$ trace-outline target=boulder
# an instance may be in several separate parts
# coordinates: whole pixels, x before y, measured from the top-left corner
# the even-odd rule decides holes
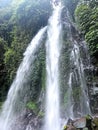
[[[74,121],[73,126],[76,128],[85,128],[86,126],[86,118],[85,117],[81,117],[81,118]]]
[[[73,121],[70,117],[67,122],[67,125],[69,125],[73,124]]]
[[[70,125],[68,127],[67,125],[67,130],[77,130],[74,126]]]

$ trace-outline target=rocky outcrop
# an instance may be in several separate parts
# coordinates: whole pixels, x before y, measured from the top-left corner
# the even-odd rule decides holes
[[[85,68],[86,80],[88,88],[89,98],[90,102],[91,112],[94,114],[98,113],[98,67],[93,66],[89,66],[91,67]]]
[[[73,120],[69,119],[71,120],[68,120],[67,125],[64,126],[63,130],[98,130],[98,116],[90,117],[92,116],[88,115],[87,116],[79,118],[80,119]]]
[[[32,110],[26,110],[26,111],[16,118],[16,120],[12,123],[11,130],[40,130],[43,125],[43,119],[40,115],[36,115]]]

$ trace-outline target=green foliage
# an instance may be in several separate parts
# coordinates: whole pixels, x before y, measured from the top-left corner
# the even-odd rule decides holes
[[[0,87],[0,97],[5,98],[5,96],[16,74],[17,69],[23,58],[23,54],[26,48],[30,42],[33,37],[42,26],[46,26],[50,13],[51,13],[50,8],[51,8],[49,0],[32,0],[1,0],[0,3],[0,48]],[[44,67],[43,69],[45,59],[44,52],[43,50],[40,54],[42,57],[37,60],[36,60],[35,64],[34,77],[36,79],[31,78],[33,83],[34,80],[34,85],[32,82],[32,87],[33,85],[35,91],[37,88],[38,94],[37,93],[36,91],[35,94],[35,98],[39,93],[39,89],[40,91],[42,85],[44,89],[45,83],[45,78],[40,78],[41,74],[45,77],[45,72]],[[41,62],[41,63],[38,62],[42,61]],[[6,79],[6,83],[5,81]]]
[[[73,90],[73,97],[76,102],[78,102],[81,96],[81,88],[79,87],[75,87]]]
[[[34,100],[38,99],[39,96],[42,89],[45,89],[45,81],[46,83],[45,78],[45,46],[44,43],[41,47],[41,49],[40,47],[38,51],[39,53],[37,55],[36,60],[35,58],[34,64],[32,70],[31,80],[32,92],[33,92],[32,95],[32,99]]]
[[[70,53],[71,49],[68,49],[71,47],[71,43],[68,37],[67,32],[69,32],[69,30],[68,26],[65,26],[63,34],[63,40],[61,53],[60,58],[59,64],[60,62],[59,68],[60,66],[59,70],[60,76],[59,74],[60,92],[61,102],[62,106],[65,106],[63,107],[67,106],[68,102],[68,93],[69,95],[68,91],[67,87],[68,89],[68,84],[67,84],[69,79],[69,75],[68,75],[70,72]]]
[[[92,118],[89,114],[84,117],[88,120],[91,120]]]
[[[4,39],[0,37],[0,95],[2,95],[4,94],[5,97],[5,87],[2,87],[4,88],[1,87],[6,85],[6,81],[5,83],[6,79],[6,71],[4,61],[4,54],[6,50],[7,46],[6,47],[7,44],[4,40]],[[1,102],[3,98],[1,97],[3,96],[0,96],[0,98]]]
[[[14,55],[15,54],[14,50],[10,49],[9,48],[7,52],[6,50],[5,57],[5,64],[9,63],[7,62],[13,63],[13,58],[12,58]]]
[[[87,33],[89,29],[90,15],[91,11],[89,7],[90,6],[84,5],[86,4],[82,4],[78,6],[77,7],[75,11],[75,14],[77,22],[78,22],[80,28],[83,32],[85,35],[86,31]]]
[[[77,6],[76,10],[75,11],[76,20],[79,26],[80,30],[84,33],[85,37],[86,40],[89,46],[90,54],[96,58],[97,58],[98,52],[98,10],[97,3],[94,1],[88,1],[88,3],[83,3]]]
[[[86,1],[88,5],[92,8],[97,7],[98,5],[98,1],[96,0],[84,0],[85,3]]]
[[[35,102],[31,101],[29,102],[28,102],[26,107],[31,110],[32,110],[36,113],[38,110],[38,108]]]
[[[66,126],[68,125],[64,125],[63,130],[67,130],[68,127]]]
[[[0,37],[0,53],[1,57],[0,58],[0,62],[3,62],[4,55],[6,46],[6,42],[3,40],[4,39]]]
[[[67,106],[68,104],[68,94],[70,93],[66,92],[64,96],[64,105]]]
[[[40,117],[44,117],[44,115],[45,113],[41,111],[39,111],[38,116]]]
[[[89,48],[91,52],[91,54],[96,54],[94,53],[98,52],[98,29],[92,29],[94,30],[90,30],[85,36],[86,40],[90,45],[89,44]]]
[[[0,110],[2,108],[3,102],[0,102]]]

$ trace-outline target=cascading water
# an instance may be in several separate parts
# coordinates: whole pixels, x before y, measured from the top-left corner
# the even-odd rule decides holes
[[[73,101],[72,90],[73,92],[72,87],[72,79],[73,73],[71,71],[69,75],[68,86],[67,94],[68,96],[68,102],[66,107],[68,108],[66,110],[67,118],[72,118],[73,119],[74,118],[73,107]]]
[[[58,71],[59,61],[60,52],[60,48],[61,40],[60,42],[61,27],[61,23],[60,19],[62,7],[60,1],[56,6],[54,2],[53,5],[54,9],[53,14],[50,18],[49,21],[48,34],[48,38],[46,44],[47,55],[46,56],[46,64],[47,76],[47,80],[46,87],[47,85],[46,92],[46,108],[45,125],[45,130],[60,130],[60,118],[59,101],[59,75]]]
[[[71,21],[69,21],[70,17],[66,16],[68,17],[67,22],[65,19],[66,26],[68,26],[68,30],[64,30],[68,36],[64,39],[66,43],[65,44],[62,48],[65,49],[63,52],[68,62],[64,61],[62,62],[67,62],[63,64],[64,66],[60,68],[60,69],[64,70],[62,75],[63,79],[62,82],[64,82],[62,86],[63,90],[62,98],[64,97],[65,102],[61,101],[65,108],[61,108],[61,109],[65,109],[64,110],[65,115],[62,116],[65,118],[72,118],[82,116],[86,114],[90,114],[90,108],[89,104],[88,93],[85,77],[82,59],[81,56],[78,42],[76,40],[72,35],[71,27],[74,25],[71,25]],[[62,7],[61,2],[57,0],[53,0],[52,4],[53,6],[53,13],[49,20],[49,24],[48,26],[47,33],[48,37],[46,43],[46,69],[47,73],[46,90],[46,104],[45,121],[44,130],[59,130],[61,129],[60,124],[60,106],[59,81],[59,60],[61,48],[62,38],[61,33],[62,35],[61,15]],[[24,54],[25,57],[24,57],[23,61],[18,69],[16,77],[10,89],[8,94],[7,99],[4,104],[2,110],[0,117],[0,130],[10,130],[10,126],[18,114],[19,115],[25,108],[25,106],[28,100],[26,93],[28,89],[28,84],[32,69],[33,64],[36,57],[36,54],[39,47],[42,39],[43,39],[43,34],[45,33],[46,27],[42,29],[41,29],[32,41],[31,43]],[[23,130],[32,130],[31,124],[26,124],[26,126]],[[21,95],[23,95],[21,100],[23,101],[20,101]],[[68,13],[67,11],[67,15],[69,15]],[[66,53],[68,50],[68,54]],[[70,62],[69,64],[67,63]]]
[[[74,24],[75,23],[72,23],[68,10],[66,10],[66,14],[62,17],[66,19],[63,19],[63,28],[65,33],[63,35],[64,40],[62,49],[61,53],[60,62],[61,67],[60,68],[61,93],[61,97],[62,109],[63,115],[62,113],[62,118],[67,118],[65,119],[71,118],[75,118],[80,117],[87,114],[91,114],[89,102],[88,89],[88,87],[86,81],[87,76],[86,78],[84,71],[85,67],[89,66],[89,57],[87,54],[86,43],[83,42],[83,38],[81,38],[77,29]],[[85,64],[84,61],[84,57],[85,59]]]
[[[19,69],[18,69],[16,77],[12,85],[11,86],[10,90],[9,90],[7,98],[3,106],[1,115],[0,116],[0,130],[8,130],[10,129],[10,125],[14,119],[17,115],[17,114],[21,114],[21,113],[25,107],[27,100],[25,89],[28,89],[26,85],[26,88],[24,88],[25,84],[28,84],[28,81],[32,70],[30,69],[33,67],[31,67],[33,63],[35,58],[36,58],[36,53],[39,47],[44,34],[46,30],[46,26],[45,28],[41,29],[31,42],[27,49],[26,48],[26,53],[25,51],[24,56],[25,56],[21,64],[20,65]],[[19,102],[18,98],[20,95],[18,94],[23,94],[22,91],[25,92],[24,96],[21,103],[20,100]],[[15,110],[16,108],[19,113],[16,112],[15,114]],[[22,111],[18,111],[18,109],[21,110]],[[19,108],[20,106],[20,109]]]
[[[88,95],[88,91],[87,87],[86,82],[84,71],[82,60],[80,54],[80,50],[77,42],[75,40],[74,42],[73,48],[71,54],[71,59],[70,63],[71,61],[73,65],[73,69],[71,71],[72,79],[75,80],[77,88],[75,88],[74,89],[72,81],[70,85],[71,86],[73,87],[73,89],[69,87],[69,91],[73,92],[74,94],[75,89],[76,89],[78,95],[78,99],[76,100],[79,100],[77,104],[77,101],[74,100],[75,99],[75,95],[74,97],[73,102],[72,100],[71,106],[73,103],[74,109],[73,108],[74,117],[81,116],[92,113],[90,111],[90,109]],[[73,94],[71,94],[69,99],[70,101],[70,98],[73,98],[72,95]],[[72,114],[72,109],[71,112]]]

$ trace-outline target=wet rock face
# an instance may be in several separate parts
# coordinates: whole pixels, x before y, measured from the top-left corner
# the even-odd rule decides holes
[[[73,124],[76,128],[82,128],[86,127],[86,118],[79,118],[81,119],[77,119]]]
[[[76,128],[74,126],[70,125],[69,125],[67,129],[68,130],[76,130]]]
[[[13,124],[12,123],[11,130],[40,130],[40,129],[43,124],[42,118],[39,117],[32,112],[34,111],[29,110],[27,111],[23,114],[18,117],[17,118]]]
[[[97,67],[94,65],[92,65],[91,60],[89,56],[89,54],[83,52],[86,52],[84,51],[83,51],[83,48],[85,51],[85,47],[84,49],[81,45],[81,49],[82,51],[81,52],[82,56],[83,60],[82,58],[84,65],[84,71],[86,79],[86,81],[88,89],[88,94],[90,103],[91,111],[94,115],[95,114],[98,113],[98,67]],[[89,64],[88,65],[88,66],[85,65]]]
[[[88,88],[88,94],[90,103],[91,111],[94,115],[95,114],[98,113],[98,67],[97,67],[94,65],[92,65],[91,60],[89,56],[88,49],[87,47],[82,45],[82,44],[86,45],[87,44],[84,40],[84,42],[81,42],[80,50],[81,52],[82,59],[84,67],[84,71],[86,79],[86,83]]]
[[[98,117],[96,116],[97,117],[92,117],[89,115],[87,115],[87,116],[79,118],[75,120],[71,120],[70,118],[70,124],[68,119],[67,125],[65,125],[63,130],[98,130]]]
[[[83,37],[81,37],[79,33],[73,25],[72,24],[71,29],[72,35],[74,38],[79,44],[81,59],[82,57],[83,66],[85,74],[86,81],[88,89],[88,94],[90,103],[91,111],[93,114],[98,113],[98,66],[97,68],[98,64],[94,64],[93,59],[91,59],[91,57],[89,55],[87,44],[83,39]]]
[[[98,113],[98,68],[94,66],[90,66],[89,68],[85,68],[86,80],[88,88],[89,98],[90,96],[89,100],[90,98],[90,105],[92,113],[94,114]]]

